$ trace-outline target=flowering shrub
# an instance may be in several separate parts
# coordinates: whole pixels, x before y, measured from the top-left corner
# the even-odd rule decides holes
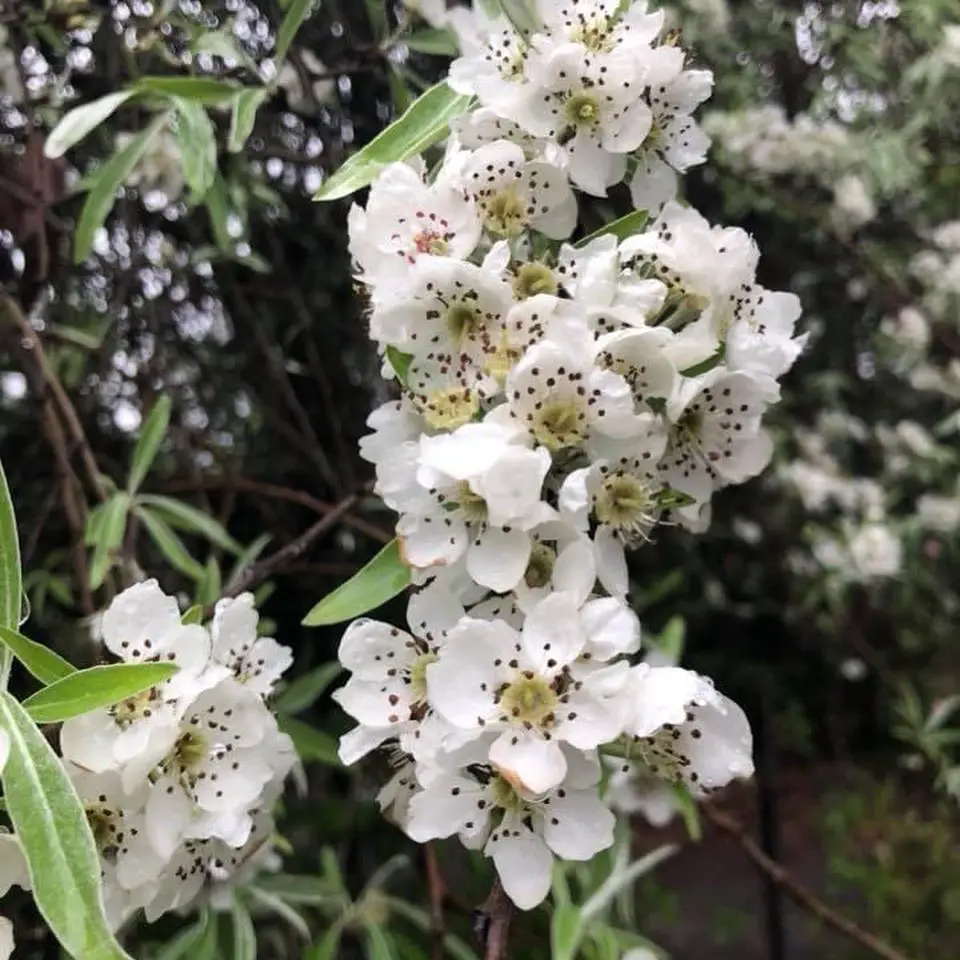
[[[745,4],[733,16],[723,0],[507,0],[260,4],[252,0],[79,6],[9,3],[0,28],[0,434],[5,475],[0,488],[0,749],[5,811],[0,956],[62,949],[74,957],[200,957],[530,958],[655,960],[672,941],[670,895],[646,875],[707,823],[731,835],[769,878],[864,950],[904,959],[786,875],[775,844],[778,765],[826,758],[888,770],[890,796],[960,795],[953,621],[956,608],[958,222],[948,200],[956,191],[957,28],[941,0],[822,5]],[[831,870],[870,903],[870,928],[915,953],[950,938],[925,918],[948,918],[955,831],[899,824],[904,804],[862,802],[876,789],[865,779],[848,805],[885,825],[832,823]],[[749,792],[752,767],[756,721],[763,851],[728,808]],[[875,835],[905,837],[890,859]],[[909,883],[918,857],[931,882]],[[695,868],[679,892],[697,898]],[[848,865],[866,848],[878,863]]]
[[[550,892],[552,858],[587,860],[614,842],[614,821],[600,789],[602,753],[620,755],[653,776],[703,796],[752,771],[750,727],[741,709],[703,677],[682,668],[631,662],[640,645],[640,625],[627,603],[626,550],[647,546],[661,523],[707,529],[714,490],[752,478],[766,466],[773,448],[761,422],[804,341],[792,335],[801,308],[795,295],[766,290],[754,280],[759,251],[744,230],[715,226],[676,200],[676,173],[703,161],[706,141],[690,114],[711,90],[711,73],[687,68],[683,49],[663,37],[664,13],[600,2],[540,4],[538,29],[526,34],[506,17],[479,21],[480,49],[452,63],[449,85],[476,105],[457,120],[441,161],[430,176],[421,160],[390,165],[374,179],[366,206],[350,210],[350,246],[369,305],[369,331],[403,395],[374,411],[361,454],[376,467],[376,491],[397,514],[398,551],[416,586],[406,613],[409,632],[364,618],[350,624],[338,653],[351,677],[334,698],[360,724],[341,740],[340,756],[348,764],[386,743],[398,768],[380,802],[414,840],[454,836],[492,858],[508,896],[526,910]],[[582,194],[602,195],[627,177],[638,213],[573,243]]]

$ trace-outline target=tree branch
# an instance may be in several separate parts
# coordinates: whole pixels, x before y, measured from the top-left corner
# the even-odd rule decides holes
[[[507,954],[510,926],[513,910],[513,905],[503,888],[500,879],[496,877],[487,899],[478,911],[482,922],[480,937],[484,960],[507,960]]]
[[[358,494],[354,493],[346,497],[297,538],[268,558],[251,566],[223,596],[228,597],[236,597],[267,579],[284,568],[287,564],[300,558],[311,546],[318,539],[339,523],[358,499]]]
[[[164,485],[163,490],[169,493],[183,493],[222,490],[235,491],[287,501],[301,505],[323,516],[333,509],[334,505],[305,492],[281,485],[238,476],[225,475],[220,477],[206,477],[193,480],[176,481]],[[393,538],[392,532],[362,518],[348,513],[342,517],[342,523],[360,532],[381,543],[389,543]]]
[[[444,912],[443,908],[446,892],[446,887],[438,862],[435,843],[427,842],[424,848],[424,852],[430,908],[432,960],[443,960],[445,953],[444,941],[446,936]]]
[[[706,819],[736,840],[744,852],[762,872],[781,888],[794,902],[811,913],[827,926],[884,960],[909,960],[909,958],[833,909],[797,880],[781,865],[767,856],[737,819],[709,804],[702,804],[701,809]]]

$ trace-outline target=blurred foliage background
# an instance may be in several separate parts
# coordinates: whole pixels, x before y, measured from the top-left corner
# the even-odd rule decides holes
[[[346,250],[346,203],[311,203],[321,179],[444,72],[457,44],[439,4],[344,0],[4,2],[0,6],[0,450],[20,516],[33,634],[80,664],[98,659],[90,621],[118,589],[147,572],[190,604],[209,604],[255,563],[278,552],[339,506],[334,523],[299,556],[292,550],[257,594],[270,628],[296,651],[295,677],[278,703],[306,761],[303,781],[284,800],[285,873],[265,880],[253,899],[261,957],[429,957],[430,887],[422,854],[380,818],[374,799],[381,771],[339,769],[334,744],[346,724],[327,699],[339,630],[301,628],[304,613],[391,539],[391,518],[366,491],[371,473],[355,453],[369,409],[388,395],[366,336]],[[746,707],[757,729],[764,842],[812,886],[914,958],[946,958],[959,942],[960,648],[957,643],[960,417],[960,18],[953,0],[685,0],[667,8],[695,62],[716,72],[716,94],[700,113],[715,142],[709,162],[686,179],[689,198],[711,221],[744,226],[761,247],[760,283],[801,296],[810,346],[785,382],[775,417],[776,463],[761,479],[717,497],[711,529],[699,538],[668,530],[632,559],[633,602],[651,636],[682,617],[685,664],[708,673]],[[679,828],[666,831],[681,850],[601,914],[614,927],[647,935],[676,957],[866,957],[792,913],[758,883],[734,846],[710,833],[697,845]],[[489,889],[489,876],[441,847],[451,956],[474,956],[470,913]],[[67,109],[140,83],[143,93],[123,105],[61,159],[44,157],[43,139]],[[118,502],[139,428],[163,396],[172,401],[172,419],[159,455],[133,500]],[[517,957],[547,956],[548,920],[544,911],[516,924]],[[181,919],[130,934],[137,955],[169,956]],[[167,109],[173,118],[117,180],[117,157]],[[605,858],[570,878],[574,893],[596,891],[612,868]],[[625,212],[629,198],[615,195],[584,213],[586,227]],[[35,940],[18,932],[21,956],[57,956],[37,924]],[[757,816],[752,787],[728,798],[751,830]],[[638,856],[662,843],[662,835],[639,823],[631,839]],[[103,226],[79,218],[88,194],[104,193]],[[617,957],[623,944],[599,934],[588,955]],[[304,20],[290,43],[280,24],[299,5]],[[226,932],[211,955],[232,956]]]

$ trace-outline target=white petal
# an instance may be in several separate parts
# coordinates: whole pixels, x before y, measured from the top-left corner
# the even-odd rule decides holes
[[[396,728],[392,727],[382,728],[371,728],[363,726],[358,726],[341,737],[338,752],[341,761],[345,766],[349,766],[357,762],[392,736],[396,735]]]
[[[651,735],[668,723],[679,725],[685,722],[688,705],[701,700],[714,699],[717,695],[713,687],[695,672],[677,667],[666,667],[652,668],[644,663],[633,668],[631,686],[626,695],[631,698],[632,717],[629,721],[629,732],[641,737]]]
[[[103,617],[102,628],[104,643],[111,652],[126,660],[140,659],[150,655],[149,650],[144,648],[144,641],[148,640],[154,643],[166,632],[180,623],[180,614],[176,599],[163,594],[156,580],[151,579],[137,584],[125,590],[114,598]]]
[[[522,632],[523,651],[531,666],[541,674],[551,676],[577,658],[584,648],[587,638],[580,623],[578,607],[575,596],[565,593],[552,593],[539,602],[530,610]]]
[[[696,717],[682,728],[678,748],[690,758],[692,764],[685,772],[687,782],[691,783],[691,774],[696,774],[697,780],[691,784],[697,792],[706,792],[724,786],[735,778],[748,778],[753,775],[752,737],[749,721],[741,708],[733,701],[718,693],[714,701],[703,706],[692,706],[689,711]],[[699,730],[700,737],[693,736],[694,730]]]
[[[614,597],[593,600],[587,603],[581,608],[581,622],[588,638],[588,649],[596,660],[607,661],[617,655],[635,653],[640,647],[640,624],[636,615],[626,604]]]
[[[572,599],[574,604],[579,607],[584,603],[592,592],[596,582],[596,571],[593,552],[588,539],[578,539],[569,544],[559,552],[553,571],[552,582],[555,590],[568,594]]]
[[[516,528],[505,530],[494,527],[488,527],[482,531],[477,540],[470,545],[467,552],[467,570],[476,582],[498,593],[504,593],[512,589],[522,578],[528,565],[532,546],[529,534]]]
[[[489,758],[492,763],[504,772],[509,782],[519,782],[531,794],[541,794],[557,786],[563,781],[567,768],[566,757],[555,740],[545,740],[535,732],[514,728],[503,733],[490,747]]]
[[[570,693],[568,701],[557,709],[559,721],[555,729],[555,736],[565,740],[580,750],[590,750],[616,739],[622,732],[622,715],[615,705],[592,696],[584,689]]]
[[[374,727],[389,727],[410,719],[411,697],[408,685],[398,678],[388,678],[376,681],[367,681],[352,677],[344,686],[335,691],[332,697],[349,715],[365,726]]]
[[[491,837],[484,849],[486,855],[492,857],[505,891],[517,907],[523,910],[533,909],[547,897],[551,884],[553,857],[541,838],[530,831],[517,815],[508,815]]]
[[[438,513],[421,516],[409,514],[400,517],[396,529],[403,561],[412,567],[427,568],[452,564],[461,556],[467,545],[467,531],[462,521]]]
[[[483,794],[485,788],[472,778],[452,774],[443,776],[412,798],[405,832],[415,841],[421,843],[434,839],[442,839],[459,832],[469,823],[475,826],[480,820],[487,821],[490,814],[477,806]]]
[[[362,618],[350,624],[341,641],[338,652],[338,657],[343,666],[359,679],[372,681],[386,679],[388,670],[407,665],[414,659],[413,640],[408,634],[383,622]]]
[[[254,605],[253,594],[246,593],[237,597],[221,600],[216,605],[211,630],[213,656],[218,662],[229,665],[252,647],[257,638],[258,615]]]
[[[545,842],[557,856],[565,860],[584,861],[591,859],[596,853],[613,845],[614,836],[615,816],[598,798],[595,791],[582,791],[568,790],[563,797],[552,795],[549,804],[540,807],[543,817],[543,829]]]

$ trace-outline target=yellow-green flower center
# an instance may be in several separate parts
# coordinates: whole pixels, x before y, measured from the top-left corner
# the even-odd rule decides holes
[[[515,297],[519,300],[526,299],[540,294],[557,295],[559,288],[557,282],[552,271],[545,265],[538,263],[527,263],[520,267],[513,281],[513,289]]]
[[[426,673],[428,666],[438,659],[436,654],[428,651],[422,654],[415,660],[410,669],[411,690],[415,702],[425,701],[427,697],[427,684]]]
[[[488,374],[496,379],[499,384],[503,385],[510,372],[522,356],[522,350],[518,347],[512,345],[507,334],[503,331],[498,347],[493,351],[487,354],[484,359],[483,369]]]
[[[478,523],[485,521],[488,513],[487,505],[484,499],[471,489],[468,481],[460,481],[457,485],[456,490],[451,499],[456,501],[466,520]]]
[[[527,204],[512,187],[498,192],[487,198],[482,205],[487,228],[493,233],[507,237],[515,237],[520,235],[526,226],[527,212]]]
[[[452,430],[473,420],[479,409],[479,400],[474,392],[466,388],[451,387],[437,390],[430,394],[422,404],[422,412],[425,419],[430,426],[440,430]]]
[[[702,411],[698,408],[691,408],[684,412],[673,428],[675,436],[680,442],[691,443],[698,439],[703,426],[704,417]]]
[[[616,473],[605,478],[595,501],[595,511],[598,521],[624,531],[635,532],[652,522],[654,518],[652,512],[653,500],[649,490],[639,478],[628,474]]]
[[[565,448],[576,446],[583,441],[586,435],[585,419],[579,405],[573,400],[568,398],[545,402],[534,417],[532,428],[535,438],[549,450],[555,452]]]
[[[462,347],[464,343],[474,335],[481,324],[481,315],[476,305],[462,301],[451,304],[447,311],[446,318],[447,328],[451,339],[456,345],[458,349]]]
[[[510,782],[499,774],[494,776],[489,785],[492,793],[494,805],[508,812],[521,812],[525,805],[524,801]]]
[[[565,117],[569,125],[575,127],[584,127],[593,125],[599,119],[599,103],[596,98],[587,94],[577,94],[567,100],[564,107]]]
[[[524,577],[526,585],[531,588],[539,588],[548,585],[551,579],[556,560],[556,552],[550,547],[542,543],[535,543],[532,549],[530,559]]]
[[[155,703],[159,698],[159,694],[154,686],[136,695],[120,702],[111,707],[110,712],[118,727],[125,729],[138,720],[151,716]]]
[[[203,762],[207,755],[207,744],[203,736],[192,730],[181,735],[176,742],[170,757],[172,763],[179,771],[188,772]]]
[[[559,699],[557,694],[547,680],[541,677],[522,674],[504,688],[501,695],[500,707],[507,716],[520,723],[529,723],[537,728],[552,722]]]

